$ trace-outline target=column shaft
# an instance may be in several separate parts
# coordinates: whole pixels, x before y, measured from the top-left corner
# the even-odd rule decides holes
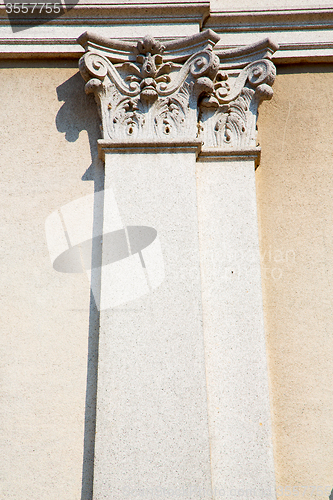
[[[137,274],[141,272],[147,279],[147,287],[142,286],[142,297],[114,306],[112,288],[119,276],[105,260],[107,249],[103,243],[103,257],[101,295],[101,305],[94,487],[94,499],[154,498],[159,497],[202,499],[211,497],[211,481],[201,295],[195,169],[195,148],[185,152],[152,148],[151,152],[142,151],[132,154],[124,147],[122,152],[105,155],[105,190],[113,190],[123,226],[154,228],[157,232],[163,257],[165,278],[158,287],[151,286],[154,279],[154,260],[148,250],[143,250],[140,258],[137,253],[122,261],[129,280],[136,286]],[[134,266],[127,272],[126,264],[132,257]],[[146,267],[142,268],[142,257]]]
[[[204,331],[206,354],[207,385],[212,462],[213,488],[216,497],[228,499],[237,497],[272,498],[275,490],[266,355],[263,315],[254,169],[254,159],[223,158],[210,159],[199,164],[197,172],[199,222]]]

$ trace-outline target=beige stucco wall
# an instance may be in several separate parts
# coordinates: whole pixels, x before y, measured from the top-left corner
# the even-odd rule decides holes
[[[332,138],[333,90],[333,66],[309,66],[279,67],[272,101],[263,103],[258,123],[262,155],[261,163],[256,173],[263,274],[264,306],[270,367],[276,471],[278,494],[288,494],[293,487],[308,486],[304,497],[328,498],[333,486],[332,468],[333,430],[333,365],[332,361],[333,343],[332,297],[333,287],[333,142]],[[304,488],[299,488],[299,497],[303,496]],[[319,487],[325,487],[325,494],[321,494]]]
[[[98,123],[94,103],[84,95],[82,77],[77,74],[77,63],[29,63],[25,62],[3,63],[1,69],[1,157],[1,194],[0,198],[1,256],[0,264],[1,286],[1,395],[0,412],[1,454],[0,499],[49,500],[76,500],[81,498],[81,482],[83,450],[88,344],[89,329],[93,336],[94,317],[89,326],[89,285],[85,275],[57,273],[52,267],[47,249],[44,227],[46,216],[70,201],[92,192],[94,188],[93,182],[80,180],[92,162],[87,129],[94,143]]]
[[[2,287],[1,328],[3,343],[1,367],[1,452],[2,457],[0,499],[76,500],[81,498],[81,489],[88,348],[90,331],[90,357],[94,357],[94,342],[97,317],[93,314],[89,325],[89,288],[85,276],[56,273],[51,266],[45,239],[44,222],[49,214],[68,202],[94,191],[92,177],[93,167],[84,175],[91,164],[95,165],[98,179],[101,173],[94,146],[98,134],[96,109],[93,100],[84,95],[82,78],[77,72],[75,61],[38,61],[1,63],[1,237],[3,257],[0,262]],[[262,103],[259,124],[262,159],[256,174],[257,181],[266,327],[270,369],[276,469],[278,493],[288,493],[285,487],[308,486],[305,497],[310,498],[311,487],[332,487],[333,409],[332,387],[333,365],[331,358],[333,347],[331,303],[333,236],[332,157],[333,67],[329,66],[279,67],[273,101]],[[86,475],[83,499],[89,498],[89,481]]]

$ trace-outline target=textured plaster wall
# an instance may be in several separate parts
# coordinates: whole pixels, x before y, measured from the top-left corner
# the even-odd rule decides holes
[[[61,206],[94,190],[94,182],[82,178],[95,156],[95,151],[90,151],[88,133],[94,143],[98,130],[95,106],[84,94],[82,77],[77,72],[76,63],[25,63],[1,64],[1,125],[0,129],[1,145],[0,167],[1,171],[0,220],[1,257],[0,261],[1,291],[1,324],[0,447],[0,499],[31,500],[76,500],[81,498],[81,493],[88,345],[93,358],[93,333],[97,322],[94,313],[89,325],[90,288],[85,275],[56,273],[52,268],[46,244],[44,225],[46,217]],[[84,177],[89,179],[93,166]],[[84,490],[89,490],[89,484],[85,484]]]
[[[333,279],[333,148],[332,131],[333,97],[333,65],[318,66],[278,67],[273,100],[262,104],[258,125],[262,154],[261,164],[256,173],[263,276],[264,306],[270,369],[273,416],[276,472],[279,495],[291,498],[302,497],[304,489],[299,486],[309,486],[303,497],[328,498],[333,486],[333,424],[333,332],[332,309]],[[295,488],[292,494],[289,487]]]

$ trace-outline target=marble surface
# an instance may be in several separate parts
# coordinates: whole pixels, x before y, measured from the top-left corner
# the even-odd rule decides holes
[[[203,308],[203,319],[206,354],[206,365],[213,486],[215,497],[228,499],[246,496],[274,499],[275,495],[275,486],[265,340],[263,317],[258,230],[253,159],[210,161],[198,163],[197,181]]]
[[[143,291],[142,297],[101,311],[94,486],[94,499],[105,498],[109,499],[167,497],[196,499],[211,498],[211,480],[201,296],[196,198],[195,153],[126,153],[106,154],[105,188],[113,190],[123,224],[153,227],[159,236],[165,271],[165,278],[158,288]],[[101,301],[105,301],[110,289],[111,274],[102,267]]]

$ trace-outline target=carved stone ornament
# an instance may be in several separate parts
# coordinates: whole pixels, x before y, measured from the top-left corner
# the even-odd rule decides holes
[[[77,40],[86,50],[79,63],[81,73],[86,82],[86,93],[94,93],[97,102],[102,122],[103,143],[171,142],[200,140],[205,148],[217,148],[228,151],[250,149],[256,146],[256,122],[259,103],[264,99],[271,99],[273,92],[271,88],[276,74],[275,67],[269,57],[278,47],[268,40],[241,49],[213,50],[220,37],[210,29],[190,37],[173,41],[161,42],[148,35],[141,40],[131,42],[108,39],[86,32]]]

